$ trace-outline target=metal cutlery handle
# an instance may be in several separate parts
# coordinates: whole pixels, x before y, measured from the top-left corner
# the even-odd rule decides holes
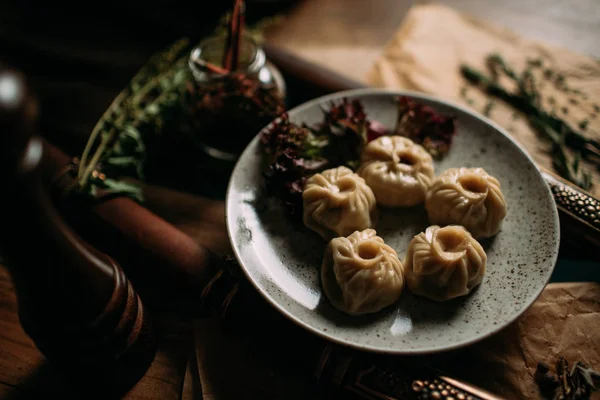
[[[590,193],[582,189],[549,171],[541,169],[542,175],[550,187],[560,216],[561,224],[562,228],[582,237],[593,244],[600,245],[600,200],[596,198]]]
[[[417,400],[421,399],[460,400],[496,400],[500,398],[472,385],[421,364],[402,357],[375,355],[346,348],[324,341],[312,342],[309,349],[305,336],[297,336],[294,341],[307,345],[300,352],[294,352],[293,358],[299,357],[306,366],[311,369],[318,382],[327,389],[332,389],[337,393],[342,392],[358,400]],[[201,296],[204,313],[220,315],[226,321],[241,321],[249,315],[261,314],[268,320],[267,312],[275,312],[267,306],[244,278],[234,258],[226,257],[222,262],[222,267],[206,287]],[[304,335],[301,329],[285,333],[291,335]],[[281,319],[272,323],[285,323]],[[281,330],[289,327],[280,326]]]
[[[327,345],[324,350],[320,361],[315,371],[316,378],[345,391],[359,399],[372,400],[418,400],[423,399],[458,400],[498,400],[501,398],[482,389],[449,376],[441,372],[410,362],[401,362],[392,358],[384,359],[371,357],[354,352],[344,351],[336,351],[332,345]]]

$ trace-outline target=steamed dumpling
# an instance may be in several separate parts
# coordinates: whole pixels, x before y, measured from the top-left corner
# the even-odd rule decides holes
[[[502,222],[507,212],[506,204],[499,181],[488,173],[482,168],[452,168],[445,171],[434,180],[426,196],[425,205],[430,223],[434,225],[445,225],[454,224],[464,226],[476,239],[487,238],[497,234],[501,228]]]
[[[361,157],[361,165],[357,173],[364,178],[367,184],[373,191],[379,205],[394,207],[407,207],[416,205],[423,202],[430,184],[434,177],[434,168],[432,156],[421,146],[402,136],[382,136],[370,142],[363,151]]]
[[[326,248],[321,271],[321,278],[324,291],[330,302],[338,309],[350,315],[359,315],[377,312],[397,301],[401,294],[404,286],[403,267],[394,249],[384,243],[383,239],[376,235],[376,231],[372,229],[368,229],[361,231],[357,231],[347,237],[340,237],[332,239]]]
[[[437,301],[443,301],[466,295],[475,287],[481,283],[486,270],[487,256],[479,242],[473,238],[471,234],[461,226],[452,225],[441,228],[437,226],[430,226],[423,232],[414,237],[410,243],[404,262],[405,276],[408,288],[415,294]]]
[[[375,226],[378,218],[375,196],[363,179],[347,167],[342,166],[337,168],[329,169],[311,176],[307,181],[303,193],[303,219],[306,226],[318,233],[326,240],[339,236],[346,236],[356,231],[361,231]]]

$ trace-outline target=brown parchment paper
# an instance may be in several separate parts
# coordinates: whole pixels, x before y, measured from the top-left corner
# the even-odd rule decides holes
[[[548,285],[536,302],[514,323],[500,333],[463,351],[464,362],[455,363],[452,369],[467,379],[481,386],[510,399],[532,399],[541,398],[533,377],[538,362],[545,362],[553,368],[558,356],[565,357],[571,366],[576,360],[584,362],[596,369],[600,368],[600,283],[557,283]],[[600,399],[600,393],[596,392],[591,398]]]
[[[565,49],[530,40],[492,23],[468,16],[444,5],[434,4],[422,4],[412,7],[404,21],[367,74],[366,81],[371,85],[377,87],[408,89],[432,94],[459,103],[483,113],[488,102],[487,97],[475,88],[470,88],[459,72],[460,64],[467,64],[485,72],[485,59],[488,54],[498,53],[519,72],[524,69],[528,59],[542,61],[544,67],[533,70],[542,95],[542,107],[553,111],[575,128],[584,120],[588,121],[587,129],[580,131],[587,136],[600,138],[600,113],[594,108],[600,106],[600,62],[593,58]],[[495,101],[489,114],[490,118],[506,129],[528,151],[539,166],[553,170],[548,142],[541,139],[529,125],[524,117],[500,101]],[[567,94],[557,89],[550,79],[543,77],[546,69],[564,76],[564,82],[571,88],[581,91],[583,95]],[[593,176],[594,187],[590,190],[596,196],[600,195],[600,172],[591,165],[586,163],[585,167]]]
[[[565,357],[570,363],[579,360],[597,368],[600,364],[600,283],[555,283],[547,286],[538,299],[518,320],[499,333],[481,342],[456,352],[449,359],[438,366],[494,393],[509,399],[540,399],[540,394],[533,378],[537,363],[541,361],[553,366],[558,356]],[[332,398],[321,393],[310,375],[300,373],[295,367],[296,360],[286,357],[285,346],[297,346],[299,343],[286,343],[284,338],[277,338],[277,326],[262,326],[258,315],[255,325],[234,331],[225,328],[217,318],[201,319],[195,322],[196,353],[200,380],[200,391],[204,400],[255,399],[313,399]],[[274,340],[270,346],[268,339],[260,341],[252,340],[257,335],[270,335]],[[598,391],[592,398],[600,398]]]

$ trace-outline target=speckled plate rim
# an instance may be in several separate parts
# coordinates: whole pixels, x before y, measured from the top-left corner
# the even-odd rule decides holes
[[[555,234],[551,269],[541,286],[531,295],[527,304],[519,311],[492,330],[475,335],[471,338],[454,344],[426,349],[405,349],[397,348],[383,349],[366,345],[358,345],[345,341],[313,327],[287,310],[272,297],[267,292],[244,264],[238,245],[234,239],[236,228],[235,223],[228,217],[231,213],[229,209],[232,205],[230,199],[234,178],[241,166],[241,162],[247,153],[253,150],[253,146],[260,133],[271,124],[267,124],[247,146],[238,159],[232,173],[227,187],[225,203],[225,217],[228,236],[235,256],[245,276],[262,297],[279,312],[294,323],[308,331],[334,343],[359,350],[375,353],[398,355],[422,355],[439,353],[459,349],[474,344],[494,335],[513,323],[530,308],[533,303],[537,300],[547,285],[556,266],[560,241],[560,226],[557,206],[552,207],[553,223]],[[532,165],[536,175],[554,204],[551,190],[528,151],[521,145],[497,123],[473,110],[442,98],[418,92],[407,90],[380,88],[364,88],[341,91],[326,95],[310,100],[287,111],[290,116],[317,105],[341,99],[369,95],[405,96],[418,100],[423,100],[442,105],[457,110],[483,122],[502,135],[516,146]]]

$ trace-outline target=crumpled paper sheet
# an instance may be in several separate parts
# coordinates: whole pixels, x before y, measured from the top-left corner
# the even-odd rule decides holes
[[[534,399],[541,397],[533,377],[538,362],[546,362],[553,368],[558,356],[565,357],[571,365],[578,360],[598,369],[600,364],[600,283],[555,283],[547,286],[538,299],[518,320],[499,333],[476,344],[455,352],[450,358],[451,362],[440,365],[448,372],[460,376],[476,385],[509,399]],[[319,392],[311,376],[299,374],[293,367],[295,360],[286,358],[285,349],[280,343],[267,346],[268,340],[258,343],[250,338],[262,329],[276,336],[277,326],[262,327],[258,315],[255,325],[241,331],[228,330],[215,318],[200,319],[195,322],[195,334],[196,352],[200,381],[198,398],[209,400],[252,399],[313,399],[332,398]],[[600,398],[599,391],[591,398]]]
[[[600,113],[594,107],[600,107],[600,61],[585,55],[524,38],[506,29],[464,14],[439,4],[416,5],[410,10],[401,26],[385,47],[383,53],[374,63],[366,78],[367,83],[376,87],[399,88],[429,93],[474,109],[480,113],[484,112],[488,99],[480,90],[467,86],[459,71],[461,64],[466,64],[486,72],[485,59],[488,54],[498,53],[518,71],[522,71],[528,59],[541,59],[544,67],[536,70],[535,77],[541,85],[542,105],[545,109],[553,110],[573,127],[577,127],[581,121],[588,120],[587,130],[580,130],[586,136],[600,139]],[[524,117],[500,101],[495,101],[489,117],[509,132],[530,154],[538,165],[554,172],[548,142],[541,139],[529,125]],[[563,93],[543,79],[543,71],[548,68],[563,75],[567,85],[582,92],[583,96]],[[590,164],[584,163],[595,184],[591,191],[596,196],[600,195],[600,172]],[[571,104],[574,99],[578,104]]]
[[[514,323],[497,335],[466,349],[463,354],[464,362],[454,367],[456,371],[472,382],[510,399],[530,399],[541,398],[533,377],[538,362],[546,362],[553,371],[558,355],[566,358],[571,367],[575,361],[581,361],[598,371],[600,367],[600,283],[557,283],[548,285],[534,304]],[[600,399],[600,392],[595,392],[592,399]]]
[[[305,0],[297,1],[294,7],[286,13],[282,21],[265,29],[265,37],[270,44],[283,48],[307,61],[318,64],[350,78],[362,81],[376,59],[382,52],[384,45],[399,27],[406,12],[412,4],[413,0]]]

